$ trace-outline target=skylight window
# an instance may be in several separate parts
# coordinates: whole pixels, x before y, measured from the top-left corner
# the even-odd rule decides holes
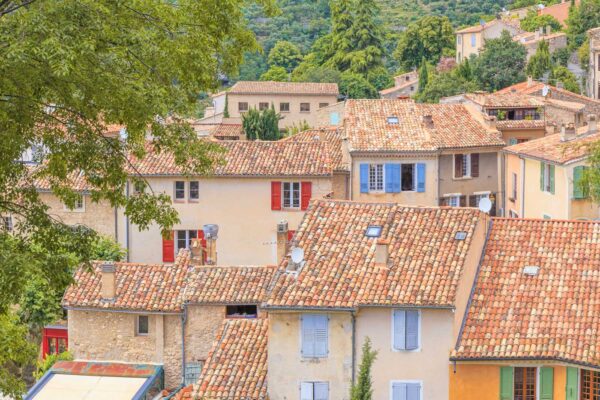
[[[366,229],[365,236],[372,238],[377,238],[381,236],[382,230],[382,226],[375,225],[371,225]]]
[[[398,124],[399,122],[399,118],[394,116],[391,116],[387,117],[387,123],[390,124]]]
[[[459,240],[461,241],[465,240],[467,236],[467,232],[463,231],[460,231],[455,234],[455,240]]]
[[[540,267],[538,266],[525,266],[523,269],[523,274],[529,276],[537,276],[539,273]]]

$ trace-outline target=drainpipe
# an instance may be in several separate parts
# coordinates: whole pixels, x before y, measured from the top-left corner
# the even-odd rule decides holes
[[[519,217],[521,218],[525,218],[525,165],[525,159],[521,157],[521,173],[522,171],[521,178],[521,208]]]
[[[352,332],[352,382],[352,386],[354,386],[355,382],[355,377],[356,355],[356,319],[355,312],[351,310]]]
[[[187,302],[184,302],[183,307],[183,313],[181,317],[182,326],[181,329],[181,338],[182,342],[181,346],[182,358],[182,386],[185,385],[185,370],[186,366],[185,355],[185,325],[187,320],[188,304]]]
[[[127,262],[130,262],[130,244],[129,223],[129,219],[128,215],[125,215],[125,237],[127,256],[126,254]],[[130,188],[130,183],[128,179],[126,186],[126,196],[127,200],[129,200]]]
[[[119,243],[118,242],[119,238],[118,237],[118,207],[115,206],[114,209],[114,223],[115,229],[114,227],[115,242]]]

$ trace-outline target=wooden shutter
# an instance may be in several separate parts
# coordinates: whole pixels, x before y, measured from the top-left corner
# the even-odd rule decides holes
[[[302,210],[306,210],[308,208],[310,200],[312,196],[312,182],[301,182],[301,208]]]
[[[404,310],[394,310],[393,315],[393,334],[394,332],[393,343],[394,349],[398,350],[402,350],[406,349],[406,314]]]
[[[540,189],[541,191],[545,191],[544,174],[545,176],[545,163],[541,162],[540,163]]]
[[[463,172],[463,158],[462,154],[456,154],[454,155],[455,169],[455,178],[461,178],[463,175],[462,170]]]
[[[315,340],[315,356],[320,357],[326,357],[328,354],[328,317],[325,315],[316,315],[314,319],[315,323],[315,334],[314,332]]]
[[[162,241],[163,262],[169,263],[174,261],[175,258],[174,253],[175,248],[174,247],[174,233],[172,230],[170,233],[170,239],[165,239],[163,236]]]
[[[477,196],[475,195],[470,195],[469,198],[469,207],[478,207],[477,201]]]
[[[448,206],[448,198],[446,197],[440,197],[439,200],[439,206]]]
[[[368,193],[369,191],[369,164],[360,164],[360,192],[363,193]]]
[[[566,367],[566,400],[577,400],[579,391],[578,390],[578,369],[573,367]]]
[[[478,153],[474,153],[470,155],[471,159],[471,177],[479,177],[479,155]]]
[[[392,400],[407,400],[406,396],[407,390],[406,384],[404,383],[393,383],[392,388]]]
[[[281,197],[282,193],[281,188],[282,182],[272,181],[271,184],[271,209],[274,210],[281,210]]]
[[[205,264],[207,259],[207,242],[205,238],[204,231],[202,230],[198,230],[197,236],[200,241],[202,249],[202,258],[203,264]]]
[[[329,384],[326,382],[314,382],[313,384],[314,396],[314,400],[328,400],[329,396]]]
[[[292,241],[293,237],[295,233],[295,231],[293,230],[288,230],[287,238],[288,242]]]
[[[584,167],[582,166],[576,166],[573,171],[573,199],[582,199],[586,197],[582,179],[583,179]]]
[[[514,367],[500,367],[500,400],[513,400],[513,389],[514,371]]]
[[[549,164],[549,171],[550,189],[550,193],[553,194],[555,193],[555,166],[551,164],[550,166]]]
[[[420,400],[420,395],[421,387],[419,383],[407,383],[406,386],[406,400]]]
[[[553,400],[553,367],[541,367],[540,370],[539,400]]]
[[[302,356],[307,357],[313,357],[315,352],[315,320],[313,315],[301,315],[302,344],[301,349]]]
[[[416,350],[419,346],[419,312],[415,310],[407,310],[406,313],[406,350]]]
[[[313,383],[311,382],[302,382],[300,388],[300,399],[303,400],[314,400],[313,397]]]
[[[467,203],[466,196],[467,195],[461,195],[460,198],[460,204],[459,202],[460,207],[466,207],[466,201]]]
[[[425,192],[426,172],[426,164],[424,163],[417,163],[416,166],[417,172],[416,170],[417,184],[416,191],[419,192]]]

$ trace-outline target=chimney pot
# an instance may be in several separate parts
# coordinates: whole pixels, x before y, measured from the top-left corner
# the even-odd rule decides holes
[[[116,295],[116,268],[114,263],[107,262],[101,265],[101,294],[103,299],[114,299]]]
[[[433,128],[434,124],[432,115],[428,114],[427,115],[423,115],[423,117],[422,117],[424,125],[429,128]]]
[[[287,221],[280,221],[277,226],[277,262],[279,263],[287,255],[289,248],[288,234],[289,230]]]
[[[386,266],[388,264],[389,254],[389,240],[383,239],[379,239],[376,244],[375,257],[375,263],[378,265],[382,265]]]

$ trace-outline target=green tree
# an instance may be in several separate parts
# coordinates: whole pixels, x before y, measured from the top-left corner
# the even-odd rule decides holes
[[[335,69],[329,68],[322,66],[309,66],[303,67],[302,64],[292,73],[292,81],[299,82],[310,82],[333,83],[339,83],[341,79],[341,73]]]
[[[474,77],[478,85],[484,90],[491,91],[495,91],[525,80],[526,50],[522,44],[513,41],[511,36],[507,31],[503,31],[500,38],[487,40],[479,57],[474,60],[473,71]]]
[[[567,47],[563,48],[556,49],[551,56],[553,65],[554,64],[559,65],[566,67],[568,66],[568,62],[571,56],[571,53]]]
[[[339,86],[340,93],[350,99],[372,99],[379,98],[379,94],[376,88],[360,75],[348,71],[341,74]]]
[[[401,33],[394,56],[405,70],[411,70],[420,67],[423,59],[434,65],[438,63],[442,55],[453,55],[455,47],[454,29],[447,17],[427,16],[408,26],[405,32]]]
[[[54,364],[58,361],[71,361],[74,359],[72,354],[67,351],[57,354],[48,354],[44,360],[38,360],[36,366],[36,370],[34,374],[34,377],[39,380],[47,371],[51,369]]]
[[[429,81],[429,77],[431,68],[425,59],[421,62],[421,65],[418,72],[419,83],[419,87],[418,91],[421,92],[427,87]]]
[[[25,390],[25,383],[21,377],[25,368],[30,365],[35,358],[36,354],[36,347],[34,343],[28,340],[28,331],[26,326],[22,324],[17,316],[12,311],[8,310],[0,315],[0,392],[15,399],[21,398],[21,396]]]
[[[378,90],[385,89],[394,86],[394,80],[387,70],[382,66],[371,69],[367,75],[367,80]]]
[[[223,115],[224,118],[230,118],[229,109],[228,94],[226,93],[225,97],[225,101]]]
[[[430,76],[427,86],[414,97],[416,101],[428,103],[438,103],[441,98],[466,93],[473,92],[480,89],[479,88],[476,83],[466,79],[460,74],[458,69],[455,70]]]
[[[589,69],[590,59],[590,43],[589,38],[586,38],[586,39],[581,46],[577,51],[577,53],[581,67],[586,71],[590,70]]]
[[[260,81],[278,81],[283,82],[289,80],[289,75],[285,68],[277,66],[274,66],[260,76]]]
[[[535,54],[531,57],[527,65],[526,71],[528,75],[533,77],[535,79],[539,79],[546,73],[551,71],[552,67],[552,63],[548,44],[545,40],[539,41],[538,47]]]
[[[552,70],[550,77],[550,82],[555,85],[559,82],[561,82],[566,90],[570,91],[574,93],[580,94],[581,92],[580,86],[576,77],[572,72],[565,67],[559,66]]]
[[[542,15],[538,15],[536,10],[530,10],[525,18],[521,19],[520,27],[524,30],[531,32],[533,32],[541,28],[546,29],[547,25],[551,27],[552,31],[558,31],[562,30],[562,24],[554,17],[550,15],[546,14]]]
[[[381,24],[375,21],[380,9],[375,0],[355,0],[354,9],[354,19],[349,31],[350,40],[353,45],[353,50],[346,56],[350,62],[350,71],[366,76],[368,72],[374,68],[382,65],[382,59],[385,53]]]
[[[263,111],[259,111],[255,108],[252,108],[242,115],[242,125],[245,133],[248,140],[267,140],[274,141],[281,138],[281,133],[278,126],[278,124],[281,117],[272,107]]]
[[[92,245],[92,256],[95,260],[114,261],[123,261],[127,253],[125,249],[118,243],[109,237],[103,236],[98,236]]]
[[[278,41],[268,54],[268,63],[271,68],[276,67],[284,68],[287,72],[291,72],[302,60],[302,54],[299,48],[294,44],[288,41]]]
[[[569,45],[572,50],[579,48],[584,42],[586,38],[586,32],[590,29],[600,26],[600,0],[581,0],[579,6],[572,6],[569,10],[569,16],[566,22]]]
[[[371,373],[372,367],[377,357],[377,351],[372,349],[371,340],[367,337],[362,347],[362,355],[357,382],[351,387],[351,400],[372,400],[373,391]]]
[[[341,71],[345,71],[350,68],[350,63],[346,56],[353,50],[352,38],[349,34],[353,23],[352,6],[351,0],[331,0],[330,4],[331,12],[331,33],[325,37],[319,44],[322,49],[322,59],[326,66]]]

